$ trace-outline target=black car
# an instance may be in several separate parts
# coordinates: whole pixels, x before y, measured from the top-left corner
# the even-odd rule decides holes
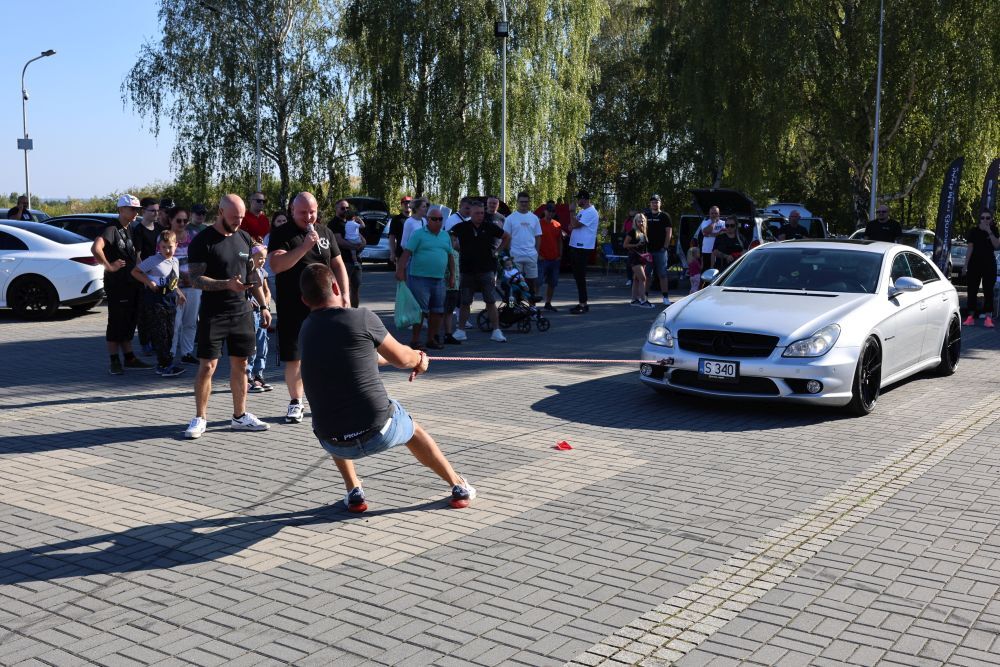
[[[44,220],[46,224],[52,225],[80,235],[90,240],[96,239],[108,226],[116,225],[119,218],[118,214],[94,213],[82,213],[54,217]]]

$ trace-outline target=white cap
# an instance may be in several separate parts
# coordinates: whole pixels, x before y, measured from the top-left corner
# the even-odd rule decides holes
[[[119,197],[117,204],[118,208],[126,207],[141,208],[139,199],[134,196],[130,194],[124,194]]]

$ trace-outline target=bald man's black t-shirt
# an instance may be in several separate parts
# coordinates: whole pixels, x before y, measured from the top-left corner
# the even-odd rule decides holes
[[[315,229],[320,238],[319,242],[306,252],[295,265],[275,275],[277,303],[280,309],[284,303],[289,308],[299,309],[305,307],[301,305],[299,282],[300,276],[305,267],[313,263],[320,263],[329,266],[333,257],[339,257],[341,253],[332,231],[324,224],[316,224]],[[268,246],[269,255],[279,250],[287,252],[295,249],[303,244],[307,231],[300,228],[293,220],[277,228],[270,234]]]
[[[214,225],[196,235],[188,247],[188,265],[206,264],[205,276],[217,280],[228,280],[237,275],[245,285],[248,281],[250,252],[252,247],[252,239],[242,228],[227,236],[219,232]],[[234,315],[249,312],[250,305],[245,293],[225,290],[203,290],[199,313],[199,317],[208,317]]]

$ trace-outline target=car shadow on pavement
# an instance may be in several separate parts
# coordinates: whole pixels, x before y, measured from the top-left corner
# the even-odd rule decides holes
[[[101,574],[116,574],[174,567],[212,561],[241,552],[289,527],[329,526],[359,516],[369,519],[378,516],[448,507],[441,499],[414,505],[366,512],[362,515],[352,515],[340,504],[287,513],[202,519],[141,526],[119,532],[102,534],[0,553],[0,585],[33,582]]]

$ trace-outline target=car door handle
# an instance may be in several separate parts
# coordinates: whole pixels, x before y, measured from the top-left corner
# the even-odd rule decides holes
[[[1,258],[0,256],[0,261],[8,262],[12,262],[17,260],[17,258],[16,257],[6,256],[2,256]]]
[[[927,301],[925,300],[924,300],[920,302],[920,310],[926,310],[928,307]]]

